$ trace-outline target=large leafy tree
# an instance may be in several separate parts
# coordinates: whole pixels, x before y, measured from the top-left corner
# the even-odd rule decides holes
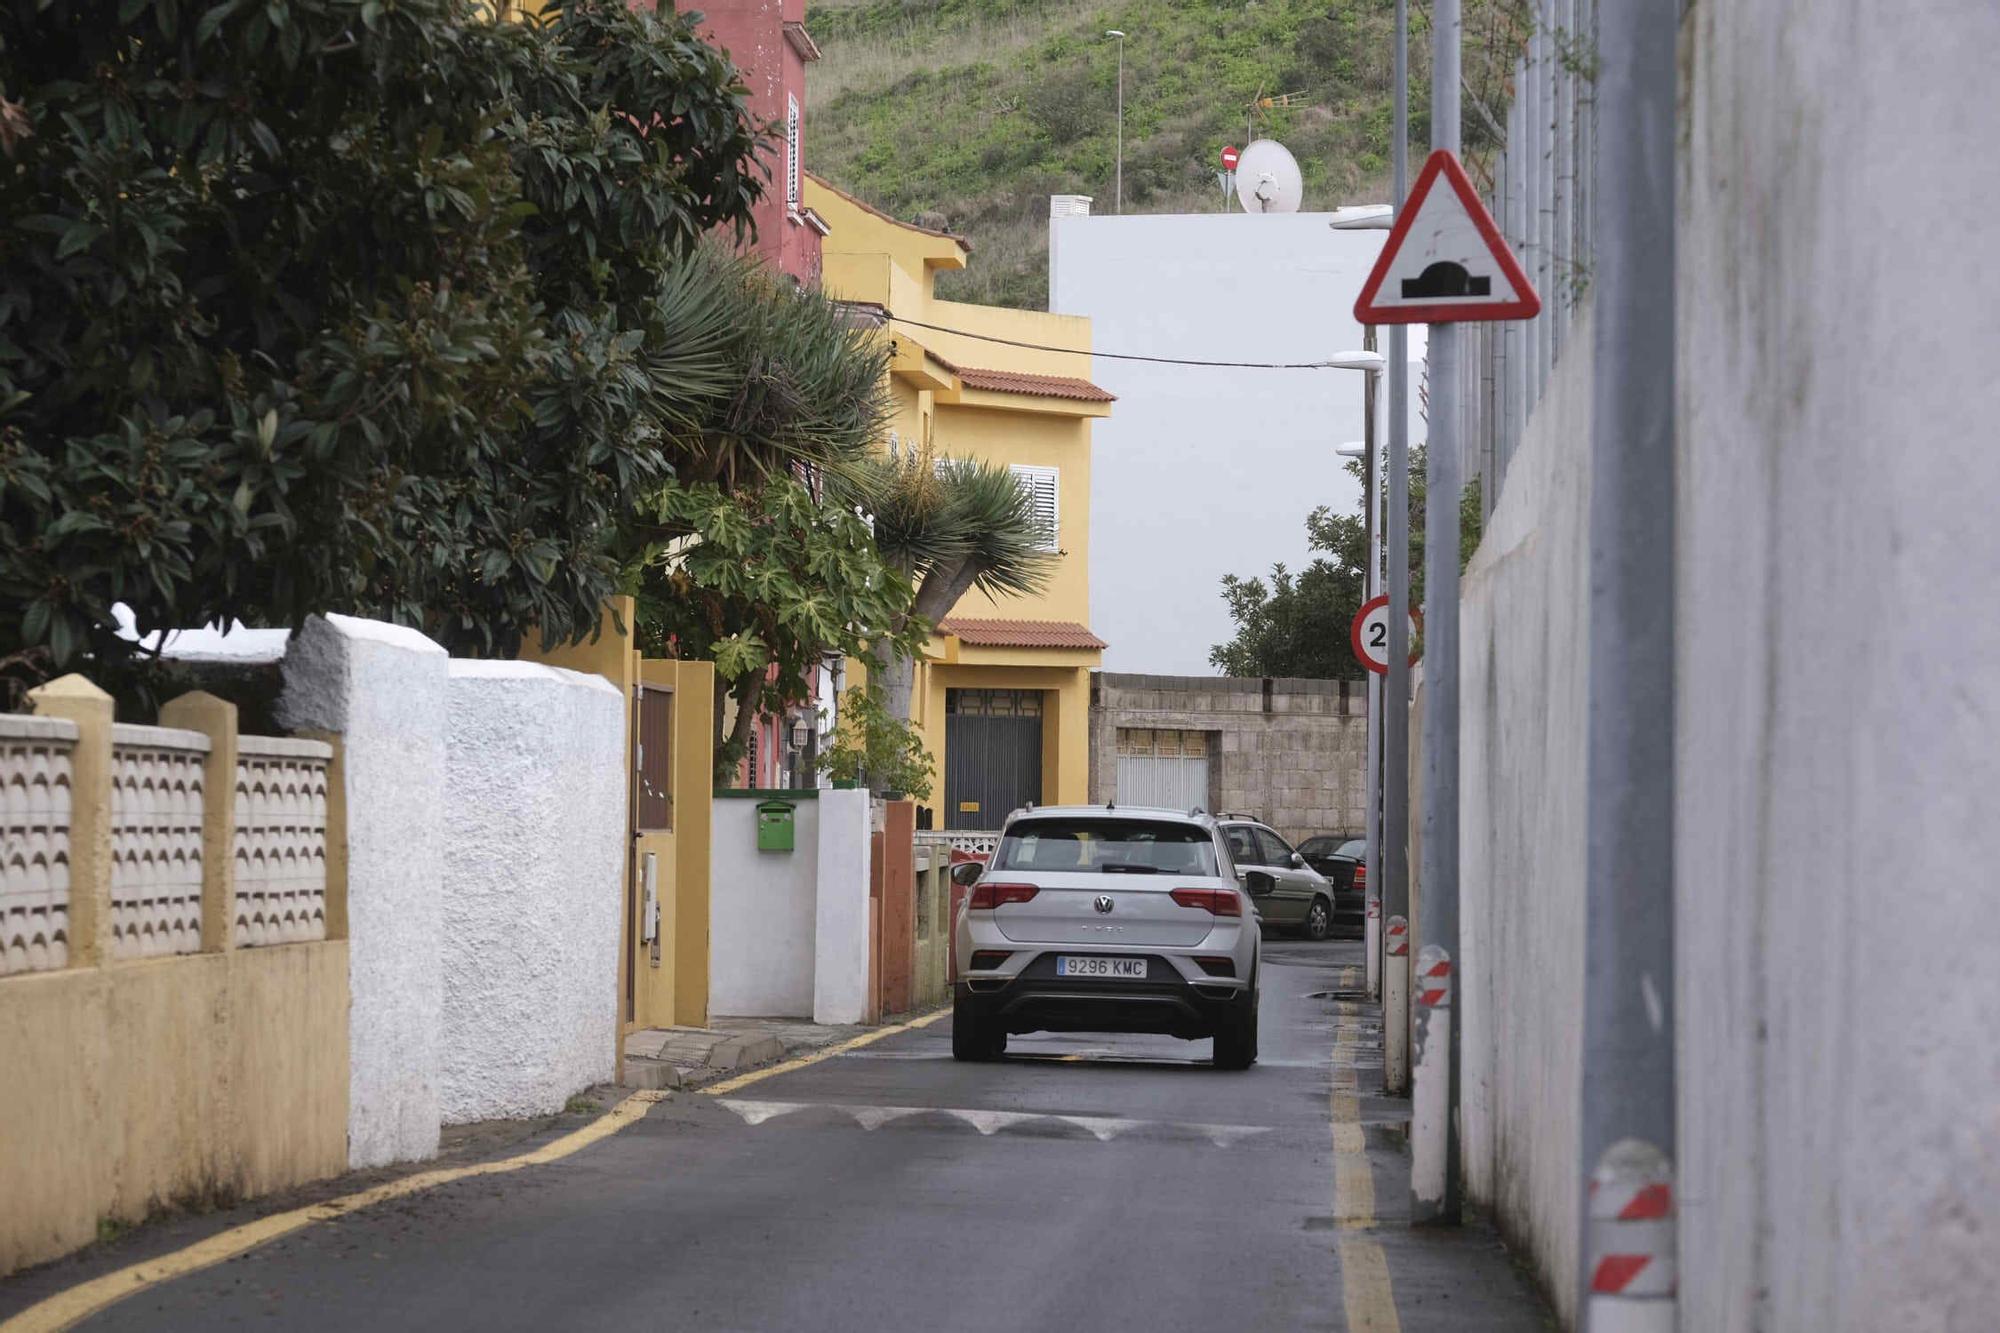
[[[557,639],[587,633],[629,553],[628,516],[671,475],[674,438],[739,391],[719,338],[730,316],[726,275],[681,262],[706,232],[745,225],[760,188],[750,156],[757,138],[732,67],[672,11],[637,13],[622,3],[560,7],[535,25],[496,21],[469,0],[0,0],[0,593],[0,662],[32,680],[90,653],[107,668],[134,650],[116,634],[112,604],[128,603],[141,631],[231,618],[285,625],[321,609],[353,610],[417,625],[462,651],[508,653],[532,626]]]
[[[1334,514],[1330,506],[1319,506],[1307,518],[1308,543],[1315,556],[1296,574],[1282,564],[1273,565],[1269,579],[1225,575],[1221,590],[1237,632],[1233,640],[1212,647],[1209,662],[1224,675],[1359,679],[1365,670],[1355,661],[1350,641],[1350,622],[1361,606],[1366,564],[1366,530],[1361,514]],[[1421,607],[1423,595],[1424,518],[1426,491],[1424,449],[1420,446],[1411,451],[1409,494],[1409,550],[1412,604]],[[1461,562],[1468,561],[1480,535],[1480,499],[1476,481],[1460,498]],[[1348,465],[1359,480],[1359,462]]]

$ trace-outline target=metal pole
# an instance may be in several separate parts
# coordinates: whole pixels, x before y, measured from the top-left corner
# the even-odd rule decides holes
[[[1368,877],[1364,895],[1365,990],[1372,999],[1380,996],[1380,815],[1381,783],[1380,762],[1382,751],[1380,678],[1376,672],[1367,671],[1367,730],[1364,834],[1366,841],[1365,865]],[[1380,581],[1379,564],[1380,527],[1378,513],[1378,374],[1370,373],[1365,388],[1363,475],[1364,493],[1364,550],[1366,563],[1361,593],[1364,604],[1376,595]],[[1364,349],[1376,350],[1376,328],[1369,326],[1364,329]]]
[[[1458,725],[1459,505],[1463,484],[1463,328],[1451,323],[1430,326],[1430,426],[1427,443],[1425,672],[1422,909],[1416,928],[1420,960],[1449,969],[1458,964]],[[1449,1023],[1430,1026],[1431,1007],[1419,1004],[1413,1043],[1413,1063],[1419,1098],[1430,1080],[1443,1080],[1446,1107],[1437,1172],[1413,1177],[1411,1207],[1414,1224],[1456,1224],[1460,1215],[1457,1138],[1456,1056]],[[1460,145],[1460,0],[1435,0],[1433,7],[1432,148],[1456,151]],[[1413,980],[1413,991],[1426,991],[1430,977]]]
[[[1122,215],[1122,110],[1123,54],[1125,46],[1125,39],[1122,34],[1118,40],[1117,106],[1115,202],[1115,212]]]
[[[1672,1329],[1676,1319],[1670,1251],[1674,1232],[1675,1084],[1674,814],[1675,652],[1675,187],[1678,3],[1652,2],[1602,5],[1599,15],[1595,266],[1588,660],[1587,827],[1580,1178],[1597,1183],[1595,1211],[1588,1185],[1576,1202],[1586,1261],[1579,1266],[1584,1329]],[[1643,1240],[1652,1259],[1636,1272],[1655,1278],[1652,1288],[1616,1279],[1633,1265],[1598,1261],[1628,1254]],[[1647,1207],[1604,1215],[1627,1186],[1645,1193]]]
[[[1389,597],[1388,660],[1384,694],[1383,821],[1381,868],[1383,931],[1386,940],[1391,919],[1408,917],[1408,883],[1409,645],[1408,344],[1406,327],[1399,324],[1390,327],[1388,377],[1388,447],[1385,527]],[[1402,1096],[1408,1089],[1408,1006],[1395,997],[1407,995],[1407,952],[1399,958],[1386,953],[1384,987],[1385,1093]],[[1408,192],[1408,149],[1407,0],[1395,0],[1394,131],[1392,147],[1393,203],[1399,211]]]

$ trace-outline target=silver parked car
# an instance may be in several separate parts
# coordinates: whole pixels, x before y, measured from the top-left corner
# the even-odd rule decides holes
[[[1213,1038],[1216,1066],[1243,1070],[1256,1060],[1260,939],[1255,911],[1240,886],[1218,823],[1204,814],[1161,809],[1078,806],[1019,811],[1008,817],[992,859],[977,875],[954,924],[957,971],[953,979],[953,1055],[960,1060],[990,1060],[1004,1051],[1008,1034],[1040,1031],[1160,1033],[1188,1039]]]
[[[1336,894],[1333,884],[1270,827],[1248,816],[1225,814],[1218,819],[1238,875],[1266,926],[1297,930],[1314,941],[1326,940],[1331,932],[1336,913]]]

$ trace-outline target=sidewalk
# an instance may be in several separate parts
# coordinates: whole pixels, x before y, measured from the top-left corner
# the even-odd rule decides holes
[[[627,1035],[621,1085],[630,1088],[660,1090],[695,1086],[863,1034],[876,1025],[829,1025],[794,1019],[716,1017],[708,1028],[680,1027],[643,1030]]]

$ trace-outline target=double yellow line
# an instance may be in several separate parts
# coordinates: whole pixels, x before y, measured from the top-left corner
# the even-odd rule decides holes
[[[1338,1248],[1344,1309],[1349,1333],[1401,1333],[1386,1257],[1372,1230],[1376,1225],[1374,1188],[1360,1116],[1355,1060],[1359,1045],[1358,1005],[1338,1001],[1330,1099],[1330,1114],[1334,1161],[1334,1217],[1340,1232]],[[1357,985],[1358,968],[1343,968],[1338,989],[1348,993]]]
[[[174,1252],[131,1265],[51,1296],[0,1324],[0,1333],[49,1333],[66,1328],[142,1291],[219,1264],[316,1223],[337,1219],[372,1206],[467,1178],[502,1174],[557,1162],[634,1124],[668,1094],[642,1090],[629,1095],[596,1120],[535,1149],[509,1158],[421,1172],[331,1200],[273,1214],[219,1233]],[[706,1095],[722,1094],[831,1058],[901,1032],[930,1025],[947,1011],[940,1010],[907,1022],[879,1028],[833,1046],[699,1089]]]

